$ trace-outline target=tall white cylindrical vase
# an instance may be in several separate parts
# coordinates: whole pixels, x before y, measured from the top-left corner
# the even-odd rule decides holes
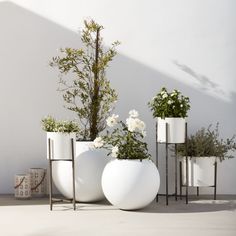
[[[76,133],[69,133],[51,132],[47,132],[47,159],[49,159],[49,154],[51,159],[72,159],[72,148],[71,139],[73,139],[74,147],[74,151],[75,153]],[[51,142],[50,143],[51,149],[49,153],[49,138]]]
[[[201,187],[214,186],[214,165],[216,161],[216,157],[191,157],[193,158],[188,158],[188,174],[189,178],[188,183],[189,186],[197,187]],[[186,159],[182,160],[183,165],[182,166],[182,182],[185,186],[186,182]]]
[[[185,129],[185,125],[186,121],[185,118],[180,118],[176,117],[170,118],[166,117],[165,119],[158,117],[157,120],[157,125],[158,123],[157,130],[157,142],[164,143],[184,143],[185,141],[185,135],[186,130]],[[168,139],[166,136],[166,124],[168,124],[168,134],[167,132]]]

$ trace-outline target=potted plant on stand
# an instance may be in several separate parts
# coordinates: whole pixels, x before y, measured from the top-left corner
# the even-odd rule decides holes
[[[73,139],[74,144],[76,140],[76,133],[79,132],[79,128],[78,124],[73,121],[59,121],[54,118],[50,116],[43,118],[41,122],[42,124],[42,129],[47,132],[47,140],[51,139],[53,146],[53,151],[51,151],[51,159],[71,159],[72,155],[71,144],[71,139]],[[47,147],[47,157],[49,160],[49,155],[48,144]]]
[[[104,156],[104,154],[92,149],[92,143],[97,136],[106,128],[106,119],[110,114],[117,99],[117,95],[114,89],[110,88],[110,83],[106,76],[106,70],[116,54],[116,47],[120,42],[114,42],[110,48],[104,48],[101,33],[104,27],[91,20],[89,21],[84,21],[84,28],[81,33],[81,40],[84,46],[78,49],[70,48],[61,49],[62,56],[53,57],[50,65],[58,69],[60,73],[59,76],[59,86],[58,90],[62,93],[66,108],[76,114],[78,122],[81,128],[77,136],[75,165],[77,166],[76,183],[76,200],[84,202],[90,202],[100,200],[104,197],[101,186],[101,178],[103,169],[107,161]],[[60,191],[67,188],[66,183],[55,183],[61,186]]]
[[[159,173],[155,165],[151,159],[147,149],[147,144],[141,140],[146,134],[145,127],[145,123],[139,119],[137,111],[133,110],[129,112],[129,116],[125,123],[121,121],[118,121],[118,115],[113,115],[107,119],[107,125],[114,128],[112,131],[107,131],[107,135],[99,137],[94,140],[94,146],[98,148],[104,148],[110,151],[107,155],[111,155],[115,159],[108,163],[105,168],[102,177],[102,188],[107,199],[114,205],[123,210],[131,210],[143,208],[153,200],[158,192],[160,181]]]
[[[180,91],[176,90],[176,89],[171,92],[168,92],[167,89],[163,87],[159,93],[155,96],[152,99],[148,104],[151,109],[154,118],[157,118],[157,135],[158,139],[157,142],[178,143],[185,143],[185,125],[186,121],[187,113],[190,108],[190,102],[188,97],[182,95]],[[168,140],[166,140],[166,122],[168,125]]]
[[[188,166],[189,178],[188,182],[189,186],[198,187],[210,186],[214,186],[214,166],[217,162],[221,162],[226,159],[235,157],[228,152],[236,150],[235,135],[231,138],[224,140],[219,137],[219,124],[217,123],[216,127],[212,130],[211,125],[207,128],[202,128],[192,135],[187,138],[188,147],[186,152],[184,145],[180,144],[177,149],[178,156],[180,156],[182,164],[182,181],[184,185],[186,182],[186,159],[181,157],[188,156]]]
[[[60,160],[72,160],[72,156],[75,152],[76,135],[80,130],[78,124],[73,121],[60,121],[50,116],[43,118],[41,122],[43,130],[47,132],[47,159]],[[55,184],[56,182],[56,187],[60,190],[63,195],[71,199],[71,194],[73,190],[72,180],[71,175],[72,177],[72,172],[71,163],[67,162],[63,162],[66,167],[67,171],[63,173],[64,166],[59,165],[52,173]],[[68,188],[62,188],[59,183],[66,182]],[[74,150],[72,150],[72,141],[73,145]],[[51,145],[51,147],[48,146]]]

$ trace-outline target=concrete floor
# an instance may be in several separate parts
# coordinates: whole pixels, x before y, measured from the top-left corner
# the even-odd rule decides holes
[[[53,211],[49,211],[48,199],[15,200],[13,196],[6,196],[2,195],[0,198],[0,236],[78,236],[115,236],[119,235],[126,236],[150,236],[155,235],[166,236],[189,235],[193,236],[197,235],[206,236],[236,236],[236,196],[218,196],[219,200],[213,201],[209,197],[202,199],[191,199],[187,206],[184,200],[176,202],[171,198],[169,206],[166,206],[162,196],[158,205],[154,202],[145,209],[138,211],[122,211],[104,202],[93,204],[77,204],[77,211],[73,211],[70,204],[56,205]]]

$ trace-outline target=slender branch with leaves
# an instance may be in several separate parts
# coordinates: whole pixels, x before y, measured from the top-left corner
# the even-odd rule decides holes
[[[79,133],[80,139],[87,140],[94,140],[100,132],[104,130],[106,126],[106,119],[110,114],[114,105],[117,100],[117,95],[114,89],[110,88],[110,83],[106,76],[106,70],[117,53],[116,48],[120,43],[117,41],[113,42],[110,48],[105,50],[103,44],[103,39],[101,36],[101,31],[103,30],[103,26],[98,24],[93,20],[88,21],[84,20],[84,28],[81,33],[81,40],[84,47],[79,49],[69,48],[64,48],[60,50],[62,56],[53,57],[50,65],[59,69],[59,86],[58,90],[62,92],[65,103],[65,107],[71,111],[75,112],[77,115],[81,126],[83,127]]]

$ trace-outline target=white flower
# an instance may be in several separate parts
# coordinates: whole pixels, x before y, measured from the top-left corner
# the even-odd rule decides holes
[[[134,109],[129,111],[129,116],[133,118],[137,118],[139,115],[139,113],[135,110]]]
[[[183,104],[181,104],[180,107],[183,107]]]
[[[128,125],[128,130],[131,132],[137,131],[142,132],[144,131],[146,126],[144,122],[137,118],[135,118],[129,117],[126,121],[127,127]]]
[[[170,100],[169,99],[167,103],[170,105],[174,102]]]
[[[114,146],[112,149],[112,151],[111,156],[115,158],[118,156],[118,150],[119,152],[118,146]]]
[[[112,116],[108,117],[106,120],[107,125],[110,127],[111,127],[115,126],[118,122],[119,115],[112,114]]]
[[[137,119],[130,117],[126,119],[126,123],[128,127],[128,129],[130,132],[134,132],[137,127],[136,122],[135,120]]]
[[[145,130],[143,130],[142,133],[143,137],[146,137],[147,134]]]
[[[167,93],[164,93],[162,96],[162,98],[167,98],[168,97]]]
[[[104,144],[104,142],[102,138],[101,137],[97,137],[93,142],[95,148],[101,148]]]
[[[144,122],[139,119],[136,119],[136,121],[137,129],[141,132],[143,132],[144,131],[146,126]]]

